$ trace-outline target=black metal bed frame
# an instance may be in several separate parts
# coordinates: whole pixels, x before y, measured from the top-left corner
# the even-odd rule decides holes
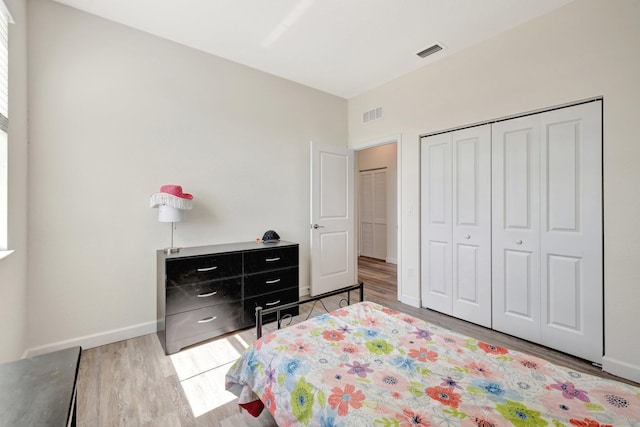
[[[315,306],[316,302],[320,302],[324,309],[328,312],[328,310],[322,301],[322,299],[347,292],[347,298],[339,300],[339,306],[343,307],[341,304],[346,301],[346,305],[351,305],[351,291],[359,290],[360,302],[364,301],[364,284],[361,280],[358,284],[339,289],[302,300],[286,304],[276,307],[265,309],[259,306],[255,308],[256,324],[256,331],[257,339],[261,338],[262,334],[263,320],[263,316],[276,312],[277,329],[281,329],[282,321],[288,318],[292,318],[290,314],[286,314],[285,316],[281,316],[281,311],[300,306],[300,305],[312,302],[315,303],[306,319],[308,319]]]

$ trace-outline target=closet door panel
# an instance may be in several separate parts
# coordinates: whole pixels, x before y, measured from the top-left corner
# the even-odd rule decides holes
[[[373,175],[369,172],[360,172],[360,187],[359,191],[360,197],[359,203],[360,225],[360,231],[359,235],[360,241],[360,256],[374,257],[374,214],[371,201],[374,195],[373,190]]]
[[[369,223],[361,223],[360,230],[360,255],[367,257],[374,257],[374,250],[373,252],[374,244],[374,233],[373,224]]]
[[[387,236],[387,211],[386,188],[387,175],[386,170],[382,170],[373,172],[373,181],[374,203],[373,211],[374,217],[374,257],[378,259],[386,260],[387,254],[387,244],[386,240]]]
[[[459,304],[470,304],[476,306],[480,305],[480,285],[478,275],[478,271],[481,266],[479,265],[480,251],[478,246],[465,244],[457,244],[454,256],[456,260],[454,275],[455,279],[455,290],[456,302]]]
[[[541,114],[541,213],[541,291],[543,299],[541,333],[544,344],[589,360],[600,362],[603,354],[602,338],[603,334],[602,207],[602,157],[601,102],[593,102],[568,108],[556,110]]]
[[[554,232],[560,231],[573,232],[578,232],[580,227],[579,209],[580,183],[581,178],[579,167],[580,163],[579,154],[580,143],[578,139],[579,123],[575,121],[556,123],[549,126],[544,147],[546,154],[543,160],[544,173],[543,177],[546,181],[546,213],[547,231]]]
[[[499,148],[504,152],[501,161],[497,166],[501,168],[502,180],[501,184],[504,189],[503,199],[504,221],[503,227],[511,232],[524,231],[532,231],[532,209],[537,207],[536,195],[532,193],[533,188],[532,175],[533,171],[532,156],[537,148],[537,143],[534,139],[537,133],[533,128],[517,129],[511,132],[503,133]]]
[[[366,171],[360,171],[359,179],[360,185],[360,197],[359,201],[360,225],[359,255],[385,260],[386,258],[386,242],[387,220],[386,214],[387,210],[386,201],[386,170],[370,170]]]
[[[494,329],[540,343],[540,298],[539,285],[540,281],[539,234],[539,119],[536,115],[495,123],[492,128],[492,279],[493,287],[492,304]]]
[[[373,257],[382,260],[386,260],[387,255],[386,246],[386,236],[387,228],[386,224],[382,224],[376,223],[374,227],[374,252]]]
[[[453,315],[458,317],[487,327],[491,327],[491,131],[490,124],[452,132],[453,181],[452,186],[452,210],[453,218],[452,231],[453,257],[452,261],[453,269],[452,285],[453,289]]]
[[[422,234],[421,238],[422,254],[421,271],[422,285],[422,306],[448,314],[452,314],[452,270],[452,249],[451,242],[452,224],[451,199],[452,195],[451,184],[451,134],[443,134],[424,138],[421,142],[421,212]]]
[[[504,250],[504,282],[510,285],[504,288],[503,312],[510,316],[526,322],[535,322],[537,318],[534,312],[534,299],[533,294],[538,291],[538,283],[533,283],[532,264],[533,254],[530,252],[520,251]]]
[[[425,278],[428,283],[428,291],[431,297],[426,302],[426,307],[446,313],[451,314],[450,304],[446,303],[450,300],[450,288],[448,285],[450,278],[449,270],[450,266],[450,245],[444,242],[435,241],[431,241],[428,248],[429,252],[428,262],[426,265]]]
[[[582,276],[583,267],[581,258],[547,254],[546,264],[548,272],[547,281],[547,308],[548,312],[547,323],[551,327],[574,331],[581,331],[583,328],[583,319],[582,300],[583,296],[582,283],[584,279]]]
[[[387,211],[386,188],[387,175],[386,170],[373,171],[373,190],[375,197],[374,196],[373,214],[376,223],[386,224],[387,218]]]

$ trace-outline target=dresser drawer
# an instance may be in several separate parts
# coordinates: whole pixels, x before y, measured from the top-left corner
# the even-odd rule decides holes
[[[257,273],[245,276],[244,298],[248,298],[289,288],[298,286],[298,267],[291,267],[288,268],[273,270],[261,273]]]
[[[186,285],[204,281],[240,275],[242,274],[242,253],[234,253],[232,254],[226,254],[210,256],[193,257],[167,260],[166,263],[167,287]]]
[[[235,277],[237,278],[203,282],[193,285],[178,286],[167,288],[166,293],[166,314],[169,315],[213,305],[237,301],[242,299],[242,281],[241,277]]]
[[[204,336],[208,335],[213,331],[227,327],[240,324],[242,321],[242,301],[232,303],[213,306],[203,308],[173,315],[166,317],[166,338],[167,342],[183,340],[197,336]]]
[[[245,252],[244,257],[244,271],[246,274],[281,268],[294,266],[298,265],[298,246],[293,246],[289,247],[277,247],[270,249]]]
[[[299,291],[297,287],[262,295],[256,297],[245,299],[245,320],[247,324],[255,325],[255,308],[260,306],[264,309],[267,309],[293,302],[298,301],[299,295]],[[263,317],[263,322],[269,322],[277,319],[277,313],[274,313]],[[298,307],[296,307],[291,309],[281,312],[281,316],[285,314],[298,315]]]

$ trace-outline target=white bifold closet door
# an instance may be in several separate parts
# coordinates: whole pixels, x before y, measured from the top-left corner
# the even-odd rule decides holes
[[[422,256],[422,306],[485,326],[491,327],[491,125],[484,125],[422,138],[421,156]]]
[[[492,127],[493,277],[493,328],[523,338],[590,360],[600,362],[603,354],[603,303],[602,156],[601,103],[598,101],[496,123]]]
[[[386,260],[387,252],[387,211],[386,188],[387,176],[386,169],[377,169],[379,170],[360,171],[360,202],[359,206],[360,216],[360,255],[383,260]]]

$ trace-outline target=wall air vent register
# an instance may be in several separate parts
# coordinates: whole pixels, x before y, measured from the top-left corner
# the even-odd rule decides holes
[[[381,119],[383,116],[383,109],[381,106],[372,109],[363,113],[362,122],[363,123],[367,123],[371,121]]]

